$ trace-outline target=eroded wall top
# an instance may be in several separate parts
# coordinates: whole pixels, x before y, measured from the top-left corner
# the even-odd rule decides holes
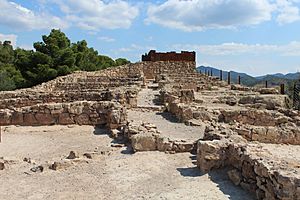
[[[195,52],[181,51],[180,53],[172,52],[168,52],[164,53],[160,52],[156,52],[155,50],[150,50],[148,54],[142,55],[142,61],[150,61],[154,62],[159,61],[184,61],[195,62],[196,58],[196,54]]]

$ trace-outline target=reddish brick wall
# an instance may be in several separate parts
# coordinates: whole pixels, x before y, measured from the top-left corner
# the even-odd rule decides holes
[[[184,61],[195,62],[196,53],[195,52],[181,51],[181,53],[172,52],[168,52],[164,53],[156,52],[155,50],[151,50],[148,54],[142,55],[142,61],[154,61],[152,62],[159,61]]]

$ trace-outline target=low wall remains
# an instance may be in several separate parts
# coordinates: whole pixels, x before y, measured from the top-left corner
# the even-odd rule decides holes
[[[126,110],[123,106],[118,103],[112,102],[102,102],[80,101],[78,102],[69,103],[49,104],[37,105],[33,106],[13,109],[4,109],[0,110],[0,125],[14,125],[31,126],[54,125],[58,124],[61,125],[77,124],[80,125],[106,125],[107,127],[112,129],[119,128],[126,123],[127,117]]]
[[[228,171],[228,175],[235,185],[239,185],[244,189],[256,195],[257,199],[276,199],[293,200],[300,199],[300,182],[299,169],[296,168],[295,163],[287,161],[283,162],[280,159],[272,158],[270,152],[262,151],[258,144],[248,144],[237,136],[238,137],[225,139],[208,141],[199,141],[197,153],[197,164],[201,171],[208,172],[214,169],[225,167],[229,167],[232,168]]]
[[[133,87],[129,88],[125,87],[120,87],[115,89],[109,89],[98,91],[58,91],[49,93],[47,92],[31,91],[25,92],[27,91],[20,91],[0,92],[0,109],[11,108],[18,108],[40,104],[49,103],[62,103],[80,101],[112,101],[114,100],[118,102],[127,107],[137,107],[137,95],[139,91],[138,87]]]

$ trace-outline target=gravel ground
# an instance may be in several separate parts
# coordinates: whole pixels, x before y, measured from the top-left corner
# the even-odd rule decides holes
[[[160,152],[146,152],[130,154],[126,147],[120,148],[110,148],[112,140],[107,135],[95,130],[94,127],[84,126],[14,127],[4,127],[3,141],[0,145],[0,156],[14,161],[4,170],[0,171],[0,199],[12,200],[17,199],[102,199],[106,200],[131,199],[208,199],[221,199],[243,200],[252,199],[250,195],[240,188],[234,186],[227,178],[223,170],[208,174],[201,174],[194,164],[196,158],[188,153],[170,155]],[[89,152],[96,149],[110,152],[91,160],[81,158],[78,163],[64,170],[54,171],[46,168],[42,173],[31,173],[29,169],[36,165],[21,161],[28,156],[38,164],[50,163],[65,158],[71,150],[77,151],[81,155],[85,152]]]

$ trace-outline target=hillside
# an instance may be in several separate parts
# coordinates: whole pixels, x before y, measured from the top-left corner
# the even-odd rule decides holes
[[[230,71],[231,75],[231,80],[233,83],[237,83],[238,79],[238,76],[242,77],[241,78],[241,83],[248,86],[252,86],[256,84],[257,83],[257,79],[256,78],[249,75],[245,73],[241,73],[233,71]],[[201,66],[197,68],[198,71],[204,73],[206,69],[206,71],[211,71],[212,69],[213,75],[214,76],[220,76],[220,69],[215,68],[211,67]],[[223,79],[226,80],[227,80],[228,75],[228,71],[223,71]]]
[[[238,77],[239,75],[241,78],[241,83],[244,85],[251,86],[260,85],[264,85],[267,80],[270,86],[276,86],[281,84],[285,84],[288,85],[300,78],[300,74],[299,72],[295,73],[284,74],[278,73],[274,74],[270,74],[262,76],[254,77],[247,74],[233,71],[229,71],[231,72],[231,79],[233,83],[237,83]],[[215,68],[211,67],[201,66],[197,68],[198,71],[203,73],[206,71],[204,70],[211,71],[212,69],[213,75],[214,76],[220,76],[220,69]],[[223,71],[223,79],[227,79],[228,71]]]

